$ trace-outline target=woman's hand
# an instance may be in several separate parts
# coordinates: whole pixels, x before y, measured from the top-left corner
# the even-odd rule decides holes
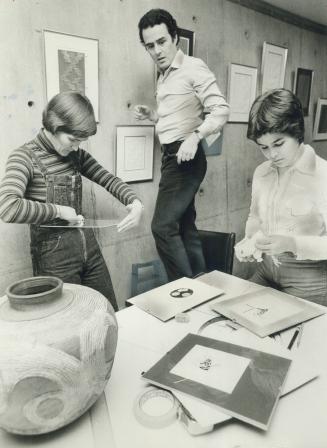
[[[138,200],[134,200],[132,204],[127,205],[126,207],[129,211],[128,215],[117,225],[117,228],[118,232],[123,232],[127,230],[137,226],[139,224],[143,210],[144,208],[142,203]]]
[[[257,239],[255,245],[257,249],[265,253],[270,256],[279,254],[285,252],[292,252],[294,255],[296,252],[296,245],[295,240],[292,236],[278,235],[269,235]]]
[[[81,219],[82,221],[83,217],[81,215],[77,215],[75,209],[71,207],[67,206],[59,205],[56,204],[57,212],[56,218],[58,218],[69,221],[70,220],[77,220]]]
[[[258,262],[262,261],[262,256],[261,258],[262,253],[255,246],[254,239],[245,237],[244,239],[239,242],[235,245],[235,254],[238,260],[242,262],[251,262],[258,261]]]

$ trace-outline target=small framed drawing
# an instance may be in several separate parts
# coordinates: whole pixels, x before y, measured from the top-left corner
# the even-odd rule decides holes
[[[313,140],[327,140],[327,99],[323,99],[319,98],[318,100],[314,126],[313,133]]]
[[[187,55],[192,56],[194,55],[194,44],[195,36],[193,31],[188,30],[179,28],[179,39],[180,37],[179,43],[179,47],[183,52],[183,53]]]
[[[229,122],[248,122],[249,111],[256,96],[257,74],[257,68],[238,64],[231,63],[229,71],[228,96],[228,100],[230,105],[230,113]]]
[[[219,155],[222,153],[223,135],[223,131],[220,131],[220,132],[212,134],[209,137],[202,139],[201,143],[203,148],[206,155],[207,156],[212,156]]]
[[[301,102],[304,116],[308,116],[310,109],[310,100],[311,96],[312,86],[314,71],[312,70],[302,68],[298,68],[296,74],[294,85],[294,92]]]
[[[90,100],[94,109],[96,121],[99,122],[99,93],[98,70],[98,40],[46,30],[43,31],[44,39],[45,71],[46,79],[46,92],[48,101],[56,94],[64,91],[75,90],[85,94]]]
[[[262,63],[262,93],[272,89],[278,88],[282,88],[284,84],[286,65],[288,49],[285,47],[279,46],[264,42],[263,46]]]
[[[153,179],[153,160],[154,138],[154,126],[150,125],[137,126],[129,125],[117,126],[116,153],[116,176],[127,182],[133,182],[148,181]]]
[[[268,287],[267,287],[235,297],[229,300],[222,301],[213,305],[213,310],[235,321],[260,337],[264,337],[298,324],[323,314],[326,312],[312,303],[300,299],[296,297]]]

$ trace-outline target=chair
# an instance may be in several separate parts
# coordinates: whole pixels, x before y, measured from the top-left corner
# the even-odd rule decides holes
[[[160,260],[156,259],[148,262],[132,264],[131,294],[131,298],[132,297],[162,285],[168,282],[167,276],[164,268]],[[129,302],[125,301],[125,305],[128,306],[132,305]]]
[[[202,243],[203,252],[207,267],[207,272],[214,270],[221,271],[232,275],[234,254],[235,236],[236,236],[234,232],[228,233],[203,230],[198,230],[199,235]]]

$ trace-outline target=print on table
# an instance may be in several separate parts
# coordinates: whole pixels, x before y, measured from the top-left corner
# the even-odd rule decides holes
[[[171,373],[219,390],[231,394],[248,366],[251,360],[248,358],[240,356],[197,344],[180,360],[170,372]]]

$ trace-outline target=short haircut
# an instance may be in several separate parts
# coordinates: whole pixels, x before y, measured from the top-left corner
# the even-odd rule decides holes
[[[42,121],[44,128],[53,134],[60,132],[64,132],[72,135],[78,138],[87,138],[97,132],[97,128],[94,113],[93,107],[89,99],[84,95],[76,91],[67,91],[55,95],[48,103],[43,112]]]
[[[273,89],[256,98],[250,110],[247,134],[248,138],[256,142],[263,135],[267,133],[275,133],[285,134],[295,139],[301,144],[304,140],[304,122],[302,106],[299,100],[290,90],[284,89]]]
[[[152,9],[146,13],[140,20],[138,24],[139,32],[139,36],[142,43],[144,43],[143,34],[143,30],[144,30],[150,27],[154,27],[155,25],[159,25],[163,23],[167,26],[168,31],[173,40],[177,35],[177,45],[179,42],[179,32],[176,20],[172,16],[168,11],[161,9]]]

